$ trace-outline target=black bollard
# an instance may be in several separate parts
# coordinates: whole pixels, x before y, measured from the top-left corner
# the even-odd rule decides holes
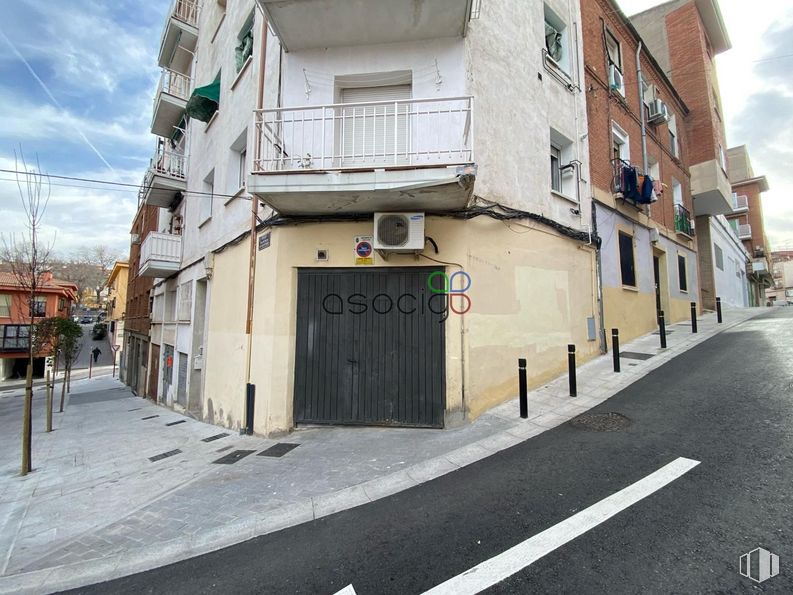
[[[721,324],[723,322],[722,315],[722,311],[721,298],[717,296],[716,301],[716,302],[717,323]]]
[[[575,344],[568,344],[568,358],[569,380],[570,397],[577,397],[576,367],[575,360]]]
[[[665,319],[663,309],[658,314],[659,328],[660,342],[661,348],[667,348],[666,336]]]
[[[526,365],[526,359],[522,358],[519,358],[519,397],[520,417],[524,419],[528,418],[528,407],[527,388]]]
[[[612,331],[612,343],[613,365],[614,372],[618,373],[621,372],[620,362],[619,331],[615,327]]]
[[[692,333],[697,334],[697,307],[696,302],[690,302],[691,314],[691,327]]]
[[[252,435],[254,430],[254,415],[255,393],[255,385],[250,383],[246,384],[246,426],[245,433],[248,435]]]

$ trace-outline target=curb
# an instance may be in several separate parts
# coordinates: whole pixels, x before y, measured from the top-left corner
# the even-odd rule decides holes
[[[435,479],[523,442],[567,421],[605,401],[667,362],[720,333],[754,318],[766,310],[761,308],[757,313],[738,321],[724,324],[707,333],[701,333],[669,351],[658,351],[659,357],[645,361],[640,374],[623,375],[621,381],[598,396],[587,397],[587,403],[540,414],[528,420],[521,420],[515,413],[516,425],[437,457],[413,465],[407,468],[336,491],[309,498],[199,533],[97,559],[0,577],[0,593],[50,593],[108,581],[157,568],[214,551],[378,500]],[[503,403],[517,411],[517,398]],[[581,367],[596,361],[597,357]]]

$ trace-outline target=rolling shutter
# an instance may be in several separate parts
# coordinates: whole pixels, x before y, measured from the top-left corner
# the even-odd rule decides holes
[[[339,124],[341,128],[342,150],[342,165],[397,164],[407,164],[409,160],[406,154],[409,143],[409,105],[401,104],[395,109],[394,105],[343,107],[339,116]],[[393,85],[391,86],[348,88],[342,89],[342,103],[358,103],[365,102],[410,100],[412,92],[411,85]]]

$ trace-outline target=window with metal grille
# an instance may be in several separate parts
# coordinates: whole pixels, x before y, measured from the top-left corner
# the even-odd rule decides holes
[[[723,253],[722,249],[718,245],[714,244],[715,261],[717,269],[724,271]]]

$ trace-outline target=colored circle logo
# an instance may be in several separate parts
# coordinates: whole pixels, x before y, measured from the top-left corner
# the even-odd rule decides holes
[[[463,271],[458,271],[449,276],[445,273],[440,271],[434,271],[429,276],[427,280],[428,287],[432,293],[448,295],[449,307],[455,314],[464,314],[470,311],[472,304],[470,299],[466,292],[470,289],[472,282],[470,275]],[[440,288],[436,286],[435,279],[439,279],[442,283]],[[455,304],[455,297],[459,300],[459,304]]]

